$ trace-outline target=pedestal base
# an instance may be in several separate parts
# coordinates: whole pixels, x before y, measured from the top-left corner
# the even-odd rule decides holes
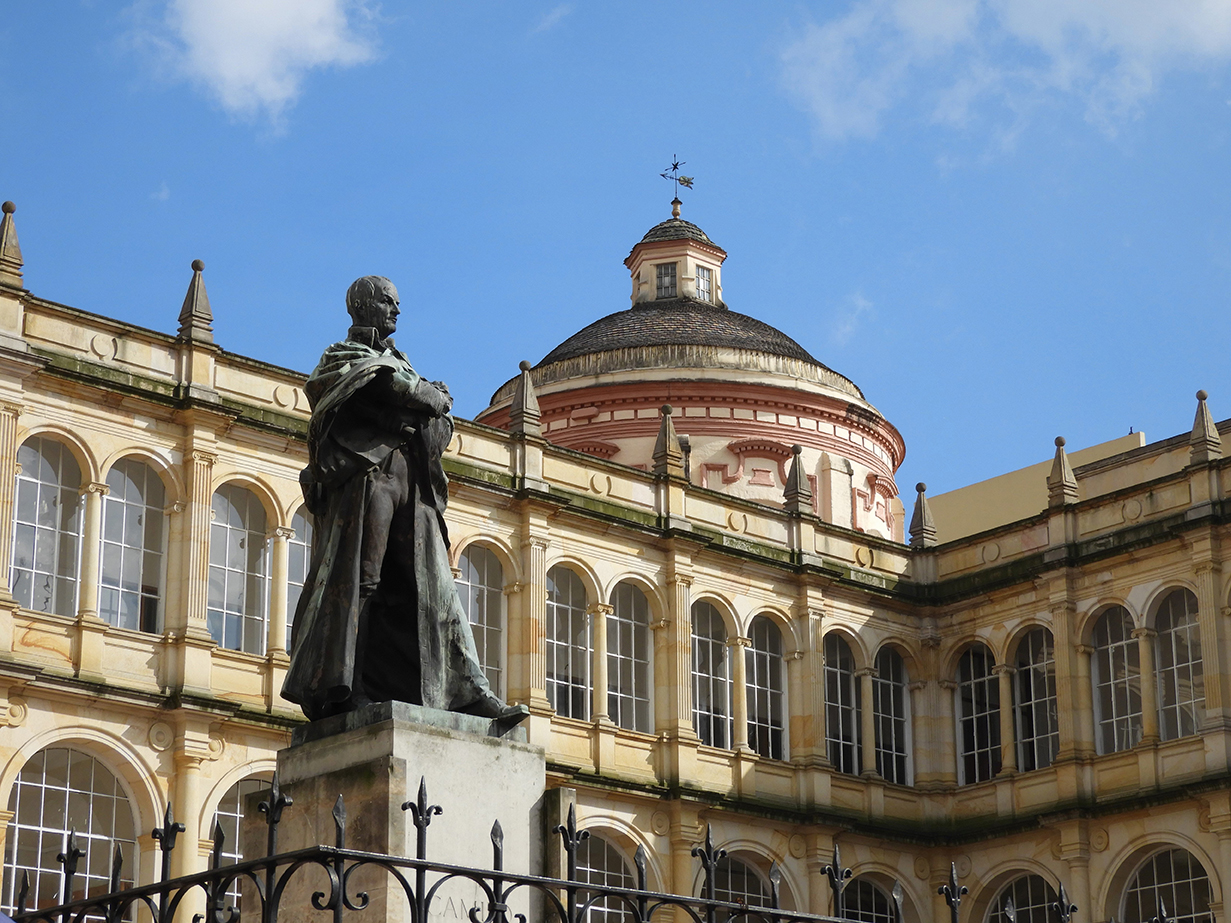
[[[284,812],[279,830],[279,852],[334,842],[335,830],[332,814],[337,797],[343,796],[347,815],[346,847],[359,850],[412,857],[416,854],[416,827],[402,803],[417,801],[421,777],[426,785],[427,803],[442,809],[428,824],[426,857],[434,862],[482,868],[492,867],[492,824],[498,819],[504,831],[504,870],[516,873],[543,874],[544,862],[543,798],[545,786],[545,762],[542,748],[528,744],[523,728],[505,728],[487,719],[389,701],[300,727],[294,733],[291,746],[278,753],[278,774],[282,789],[295,803]],[[348,892],[368,891],[372,904],[361,916],[371,923],[397,923],[411,919],[401,888],[382,871],[369,868]],[[476,885],[457,881],[435,898],[432,919],[466,919],[465,910],[484,899]],[[308,900],[313,890],[329,890],[306,880],[282,901],[280,923],[322,919]]]

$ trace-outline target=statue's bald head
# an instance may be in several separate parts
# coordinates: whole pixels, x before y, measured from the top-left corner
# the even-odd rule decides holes
[[[375,322],[374,310],[380,303],[383,294],[390,293],[395,301],[398,297],[396,288],[388,278],[380,276],[366,276],[358,279],[349,287],[346,296],[346,306],[354,324],[361,326],[378,326]]]

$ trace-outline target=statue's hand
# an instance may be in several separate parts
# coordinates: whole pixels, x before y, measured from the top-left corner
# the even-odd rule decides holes
[[[450,413],[453,404],[453,400],[446,383],[439,381],[432,381],[430,384],[434,387],[444,396],[446,405],[443,413]]]

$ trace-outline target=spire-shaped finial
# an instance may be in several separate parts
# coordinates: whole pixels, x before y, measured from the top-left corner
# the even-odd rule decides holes
[[[681,209],[682,203],[678,196],[672,199],[672,214],[673,218],[679,218],[681,215]]]
[[[792,448],[793,457],[787,475],[784,491],[785,508],[788,513],[812,513],[812,491],[801,460],[802,446],[795,444]]]
[[[911,548],[930,548],[937,545],[937,532],[934,521],[926,496],[927,484],[920,481],[916,486],[917,496],[909,529]]]
[[[1222,457],[1222,445],[1220,437],[1206,402],[1208,395],[1206,391],[1200,389],[1196,394],[1198,405],[1190,440],[1190,464],[1205,464]]]
[[[2,206],[3,217],[0,221],[0,285],[23,289],[22,275],[23,259],[13,217],[16,205],[11,201],[5,201]]]
[[[510,432],[537,437],[542,435],[541,428],[541,413],[530,372],[532,367],[530,362],[523,360],[519,363],[520,374],[516,383],[510,409]]]
[[[1064,448],[1066,441],[1061,435],[1055,438],[1056,452],[1051,472],[1047,480],[1048,486],[1049,508],[1055,508],[1074,503],[1078,501],[1078,484]]]
[[[187,340],[213,344],[212,314],[202,275],[204,264],[199,258],[191,262],[193,274],[179,317],[180,326],[177,334]]]
[[[653,474],[658,475],[680,477],[684,477],[683,451],[674,427],[672,419],[673,407],[665,403],[661,409],[662,414],[659,432],[653,453]]]

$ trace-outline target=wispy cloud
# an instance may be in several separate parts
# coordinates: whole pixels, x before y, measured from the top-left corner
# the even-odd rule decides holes
[[[849,342],[856,332],[862,319],[866,316],[872,316],[873,303],[863,296],[862,292],[855,292],[849,296],[838,315],[836,323],[831,334],[831,339],[839,346],[845,345]]]
[[[170,196],[170,190],[166,181],[162,181],[157,189],[150,193],[149,199],[160,202],[164,202],[168,200]]]
[[[307,73],[318,68],[354,66],[374,59],[375,43],[371,28],[376,12],[362,0],[170,0],[164,5],[144,0],[133,7],[138,25],[132,37],[135,43],[155,53],[164,73],[192,81],[232,115],[252,119],[266,116],[276,123],[298,99]]]
[[[1010,145],[1037,107],[1057,99],[1077,100],[1087,121],[1109,135],[1142,112],[1145,103],[1168,72],[1223,66],[1231,62],[1231,4],[1222,0],[864,0],[857,0],[843,15],[807,25],[782,51],[782,74],[787,89],[813,117],[820,136],[833,140],[875,136],[887,119],[903,117],[961,129],[995,112],[1001,144]]]
[[[543,15],[532,30],[532,34],[547,31],[555,27],[573,11],[572,5],[568,3],[561,3]]]

